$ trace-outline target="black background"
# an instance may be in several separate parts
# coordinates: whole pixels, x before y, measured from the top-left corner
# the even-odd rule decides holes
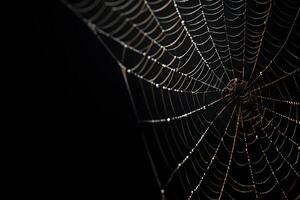
[[[25,7],[19,7],[26,14],[21,14],[15,22],[22,22],[25,26],[18,26],[14,33],[19,40],[13,48],[14,55],[11,60],[21,68],[16,89],[13,93],[17,93],[18,97],[14,98],[15,108],[19,113],[13,117],[18,118],[17,128],[23,131],[16,136],[20,145],[14,159],[23,158],[17,161],[16,172],[18,179],[18,183],[30,196],[47,197],[79,197],[85,199],[159,199],[159,190],[155,181],[142,140],[138,125],[136,121],[128,94],[118,66],[85,25],[70,11],[58,1],[33,1]]]

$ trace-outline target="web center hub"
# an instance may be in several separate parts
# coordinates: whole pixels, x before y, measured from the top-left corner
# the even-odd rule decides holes
[[[251,91],[252,90],[247,89],[247,81],[235,78],[235,79],[230,80],[227,85],[223,90],[223,96],[225,97],[229,97],[229,100],[236,99],[236,103],[241,105],[243,107],[252,107],[255,103],[256,101],[255,92]]]

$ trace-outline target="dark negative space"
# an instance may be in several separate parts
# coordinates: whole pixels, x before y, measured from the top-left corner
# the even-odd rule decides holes
[[[85,25],[68,9],[58,1],[38,1],[31,4],[26,30],[28,37],[23,39],[28,40],[28,62],[34,69],[30,85],[29,93],[30,103],[26,105],[26,111],[34,115],[32,122],[26,124],[35,135],[31,155],[33,163],[40,163],[33,168],[39,175],[33,177],[37,182],[40,197],[61,197],[59,196],[102,199],[156,199],[160,197],[142,141],[137,123],[125,85],[118,66]]]

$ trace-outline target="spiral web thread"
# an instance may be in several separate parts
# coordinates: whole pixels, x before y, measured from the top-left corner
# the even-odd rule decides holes
[[[62,1],[85,22],[108,51],[121,69],[136,111],[140,124],[146,129],[143,134],[156,178],[161,191],[162,199],[299,199],[299,193],[296,189],[299,185],[299,147],[300,68],[299,64],[300,40],[300,2],[296,0],[183,0],[83,0],[75,2]]]

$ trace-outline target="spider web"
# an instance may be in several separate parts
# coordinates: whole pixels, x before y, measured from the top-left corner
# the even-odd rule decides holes
[[[121,70],[137,116],[143,130],[143,135],[155,177],[160,188],[161,199],[299,199],[299,148],[300,69],[299,65],[300,39],[300,5],[298,0],[174,0],[83,0],[75,2],[62,1],[85,22],[111,55]]]

